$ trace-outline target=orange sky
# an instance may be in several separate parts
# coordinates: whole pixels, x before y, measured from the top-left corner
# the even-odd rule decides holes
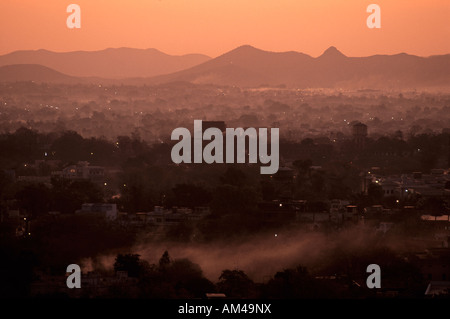
[[[424,56],[450,53],[450,0],[236,0],[40,0],[0,0],[0,54],[23,49],[46,49],[56,51],[95,50],[113,47],[155,48],[170,54],[203,53],[214,57],[245,43],[269,51],[297,51],[317,56],[332,44],[348,56],[364,56],[382,53],[391,54],[403,52]],[[66,8],[71,2],[81,6],[81,29],[67,29],[66,24]],[[371,2],[381,6],[381,29],[368,29],[366,25],[366,8]]]

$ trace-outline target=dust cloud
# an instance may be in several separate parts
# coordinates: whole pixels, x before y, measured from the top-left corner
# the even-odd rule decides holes
[[[228,241],[223,240],[204,243],[187,242],[183,243],[171,241],[142,239],[137,242],[130,251],[120,253],[128,253],[139,254],[141,258],[152,264],[157,264],[164,251],[168,250],[171,260],[186,258],[199,265],[203,271],[205,277],[216,283],[224,269],[236,269],[243,270],[254,282],[267,282],[276,272],[301,265],[306,267],[311,271],[319,271],[328,264],[332,264],[332,259],[368,253],[375,247],[385,247],[397,252],[411,249],[411,245],[396,236],[387,237],[363,226],[355,226],[328,234],[321,232],[306,231],[302,229],[287,229],[255,235],[249,235],[236,239]],[[95,269],[112,269],[116,254],[98,256],[93,259],[85,259],[82,264],[84,271],[91,271]]]

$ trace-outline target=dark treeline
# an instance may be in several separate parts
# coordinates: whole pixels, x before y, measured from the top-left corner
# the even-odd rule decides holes
[[[0,169],[1,179],[0,190],[2,201],[16,199],[23,208],[33,214],[54,210],[64,212],[73,212],[84,202],[115,201],[121,210],[128,212],[150,211],[154,205],[192,207],[210,205],[216,212],[245,211],[253,209],[258,201],[280,198],[280,188],[274,180],[260,175],[257,167],[245,164],[215,165],[176,165],[171,162],[170,155],[171,145],[165,143],[149,144],[137,135],[117,137],[116,142],[100,138],[84,138],[76,132],[68,131],[57,133],[41,133],[21,127],[15,133],[0,134]],[[375,140],[368,138],[364,149],[356,149],[351,139],[345,139],[334,143],[327,138],[313,139],[307,138],[298,143],[281,141],[280,150],[281,165],[288,163],[297,178],[289,190],[292,198],[313,201],[329,200],[336,198],[352,200],[360,193],[360,173],[374,166],[379,168],[378,173],[391,174],[410,173],[416,171],[428,172],[433,168],[447,167],[449,148],[449,133],[412,135],[406,141],[399,132],[395,137],[384,136]],[[105,180],[95,184],[89,181],[62,181],[52,178],[51,185],[33,184],[23,182],[13,183],[8,171],[14,170],[16,176],[49,176],[53,170],[60,170],[79,161],[87,161],[92,165],[97,165],[112,169],[114,173],[105,175]],[[377,194],[376,185],[371,185],[367,205],[382,199]],[[121,195],[112,199],[113,194]],[[37,159],[39,164],[33,165]]]
[[[75,131],[67,131],[48,133],[42,133],[22,127],[13,133],[6,133],[0,134],[0,169],[21,169],[23,173],[39,175],[46,172],[44,167],[34,172],[21,167],[24,163],[28,163],[38,160],[59,160],[65,165],[79,161],[88,161],[94,165],[127,167],[138,164],[165,164],[170,163],[170,153],[171,145],[163,142],[155,144],[150,144],[140,138],[138,132],[129,136],[118,136],[114,142],[105,138],[84,138]],[[306,138],[299,142],[280,140],[280,157],[288,159],[308,159],[312,161],[311,165],[321,165],[331,161],[335,158],[352,161],[359,166],[364,167],[374,166],[387,167],[394,173],[406,173],[412,170],[421,170],[426,173],[431,169],[448,165],[450,144],[449,133],[409,135],[406,139],[401,131],[397,131],[394,136],[383,136],[376,138],[368,138],[363,149],[357,149],[351,138],[343,138],[337,141],[326,137],[314,138]]]
[[[138,288],[133,294],[127,297],[153,298],[202,298],[207,293],[224,293],[228,298],[241,299],[269,299],[360,298],[373,298],[377,296],[375,291],[367,288],[364,281],[367,277],[366,266],[375,260],[382,268],[389,269],[383,276],[383,282],[388,286],[403,287],[402,296],[408,298],[420,297],[424,287],[424,281],[418,269],[410,263],[399,257],[392,251],[385,247],[379,246],[367,252],[352,250],[345,252],[339,251],[340,255],[328,251],[320,261],[321,267],[313,273],[305,266],[300,264],[292,268],[286,268],[277,272],[263,283],[256,283],[241,269],[224,269],[215,283],[204,277],[202,270],[199,266],[188,259],[171,259],[168,251],[164,252],[157,264],[151,264],[144,260],[137,254],[118,254],[115,259],[114,266],[114,271],[126,271],[138,280]],[[116,291],[111,291],[108,297],[118,297],[126,295],[128,291],[120,291],[121,295],[115,295]],[[320,276],[321,273],[339,273],[339,277],[332,277]]]

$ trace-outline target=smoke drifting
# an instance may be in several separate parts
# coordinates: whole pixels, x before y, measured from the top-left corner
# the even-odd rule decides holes
[[[203,244],[165,242],[161,243],[142,243],[136,246],[136,252],[150,262],[156,262],[166,249],[173,258],[187,258],[200,265],[208,279],[216,281],[224,269],[238,269],[243,270],[255,281],[259,282],[264,281],[266,277],[272,276],[276,271],[293,266],[299,263],[308,264],[317,258],[320,251],[316,248],[325,244],[323,235],[317,234],[281,233],[268,233],[264,235],[249,236],[239,241],[228,242],[214,242]]]
[[[141,239],[134,246],[131,251],[122,253],[140,254],[141,258],[155,265],[166,249],[172,259],[181,259],[186,258],[199,265],[203,271],[205,277],[212,281],[217,282],[222,271],[226,269],[236,269],[243,270],[254,282],[267,282],[276,272],[301,265],[306,267],[312,272],[319,272],[337,260],[346,260],[354,256],[369,254],[371,250],[382,247],[389,249],[396,253],[413,248],[399,236],[386,237],[365,226],[356,226],[329,234],[321,232],[314,232],[303,229],[283,229],[278,231],[255,235],[249,235],[228,241],[223,240],[204,243],[187,242],[183,243],[173,241]],[[97,256],[95,260],[87,259],[83,264],[85,271],[101,268],[112,269],[116,254]]]

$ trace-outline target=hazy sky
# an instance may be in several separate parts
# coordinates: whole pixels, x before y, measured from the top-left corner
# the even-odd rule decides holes
[[[243,44],[249,44],[268,51],[297,51],[317,56],[332,44],[349,56],[364,56],[381,53],[390,54],[404,52],[423,56],[450,53],[450,0],[228,0],[31,0],[0,0],[0,54],[23,49],[46,49],[56,51],[95,50],[113,47],[155,48],[170,54],[203,53],[214,57]],[[71,2],[81,6],[81,29],[68,29],[66,25],[66,8]],[[367,14],[366,9],[371,2],[381,6],[381,29],[369,29],[366,25]]]

